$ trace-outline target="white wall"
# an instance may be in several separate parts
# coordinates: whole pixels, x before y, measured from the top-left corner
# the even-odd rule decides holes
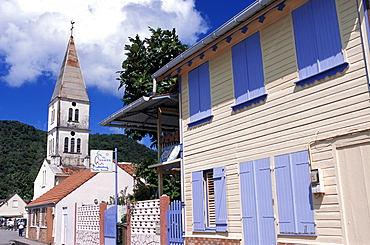
[[[42,165],[34,182],[34,193],[33,200],[34,200],[49,190],[54,187],[55,177],[53,172],[50,167],[50,166],[46,160],[45,159]],[[43,183],[43,171],[46,171],[46,176],[45,183]]]
[[[54,234],[55,245],[61,244],[62,219],[63,211],[63,207],[67,207],[68,210],[74,210],[75,203],[86,204],[94,204],[94,199],[98,199],[99,203],[102,201],[109,201],[109,197],[115,195],[115,173],[99,173],[82,185],[63,199],[57,204],[55,209],[54,228]],[[128,187],[126,195],[133,192],[132,191],[134,183],[133,177],[120,168],[119,167],[118,176],[119,183],[118,187],[118,191],[123,190],[127,185]],[[68,230],[68,235],[69,233],[74,240],[74,215],[69,215],[68,220],[70,226],[73,227],[73,230]]]

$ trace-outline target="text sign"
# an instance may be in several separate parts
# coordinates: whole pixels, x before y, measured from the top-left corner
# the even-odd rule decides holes
[[[105,150],[92,150],[90,151],[91,167],[91,171],[94,172],[113,172],[113,151]]]

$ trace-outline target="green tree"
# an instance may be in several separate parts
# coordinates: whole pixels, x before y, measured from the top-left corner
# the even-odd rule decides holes
[[[125,45],[126,57],[122,64],[122,71],[118,71],[120,77],[116,79],[120,81],[119,89],[124,88],[124,94],[122,100],[125,106],[126,105],[142,97],[151,95],[153,91],[153,81],[151,75],[153,74],[174,58],[187,49],[187,45],[182,45],[175,30],[162,30],[161,28],[155,29],[148,27],[151,34],[150,38],[145,38],[142,40],[137,34],[134,38],[129,37],[130,44]],[[152,132],[142,131],[129,129],[125,129],[125,134],[129,137],[136,140],[141,140],[145,136],[149,136],[154,145],[156,139],[156,134]],[[176,84],[178,79],[177,77],[170,78],[172,79],[157,82],[157,94],[161,94],[169,92]]]
[[[161,28],[155,29],[148,27],[152,35],[148,38],[140,39],[139,35],[136,35],[135,38],[129,37],[130,44],[125,45],[126,54],[127,58],[122,62],[122,71],[118,71],[120,77],[116,79],[120,81],[119,89],[123,87],[125,89],[122,101],[126,105],[138,99],[143,96],[147,96],[151,94],[153,89],[153,82],[151,76],[154,73],[181,53],[187,49],[187,45],[182,45],[175,30],[162,30]],[[159,94],[168,92],[177,83],[177,77],[168,80],[157,82],[157,92]]]
[[[144,96],[150,96],[153,91],[153,81],[151,76],[157,71],[187,49],[187,46],[181,43],[176,33],[175,29],[169,30],[155,29],[148,27],[152,35],[148,38],[141,39],[138,35],[129,38],[130,44],[125,45],[126,57],[122,64],[122,71],[117,71],[121,75],[116,79],[120,81],[119,89],[124,88],[124,94],[122,100],[125,106]],[[136,176],[145,180],[148,185],[137,185],[134,190],[134,199],[137,201],[155,198],[156,194],[158,179],[157,175],[153,169],[147,169],[149,165],[156,163],[156,159],[148,159],[136,165]],[[180,183],[178,175],[164,175],[164,193],[174,199],[180,199]],[[176,86],[178,79],[176,76],[167,80],[157,81],[157,86],[156,90],[157,94],[163,94],[172,91]],[[140,140],[145,136],[149,136],[154,146],[157,139],[157,134],[152,132],[129,129],[125,129],[125,134],[129,137],[136,140]]]

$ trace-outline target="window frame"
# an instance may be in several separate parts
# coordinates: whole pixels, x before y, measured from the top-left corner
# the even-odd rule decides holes
[[[66,137],[64,139],[64,151],[62,152],[67,153],[69,149],[69,139],[70,138]]]
[[[194,232],[228,232],[228,214],[226,198],[226,168],[224,166],[206,170],[192,172],[192,187],[193,203],[193,207],[198,207],[193,209],[193,224]],[[210,225],[209,207],[207,203],[206,176],[211,172],[213,173],[214,197],[215,208],[214,221],[215,225]]]

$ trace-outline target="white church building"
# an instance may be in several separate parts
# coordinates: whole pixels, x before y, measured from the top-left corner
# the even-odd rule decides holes
[[[89,167],[89,157],[88,153],[89,137],[89,131],[90,103],[82,73],[73,37],[71,35],[67,48],[58,79],[55,86],[54,91],[49,104],[48,117],[47,155],[34,182],[34,193],[33,200],[34,200],[61,182],[73,173]]]

